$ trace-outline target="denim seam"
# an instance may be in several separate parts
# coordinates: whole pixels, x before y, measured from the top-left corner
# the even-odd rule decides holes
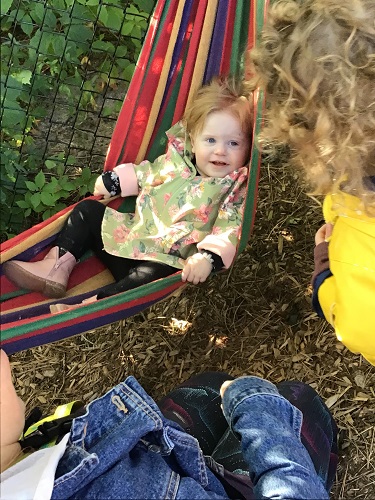
[[[174,471],[173,470],[170,476],[169,481],[166,492],[166,500],[170,498],[172,499],[176,498],[177,493],[180,481],[179,478],[181,477]],[[172,483],[172,479],[173,481],[174,479],[173,484]]]
[[[122,384],[119,390],[125,394],[137,407],[153,420],[157,427],[157,431],[163,427],[163,422],[159,415],[144,401],[140,398],[138,394],[132,390],[128,385]]]
[[[198,452],[198,456],[200,475],[200,481],[202,485],[206,486],[208,482],[208,480],[206,468],[206,464],[204,458],[202,454]]]
[[[123,415],[120,421],[108,428],[107,432],[100,435],[94,440],[93,438],[90,444],[90,448],[94,447],[98,443],[105,437],[109,436],[115,432],[117,432],[118,428],[122,426],[125,419],[127,415]],[[74,446],[77,446],[83,449],[84,451],[89,452],[86,446],[85,440],[87,432],[87,428],[90,423],[86,422],[85,425],[80,434],[80,438],[75,440],[71,442]]]
[[[206,484],[207,482],[206,464],[205,463],[204,457],[200,450],[199,441],[193,436],[187,434],[188,438],[186,441],[181,435],[176,435],[172,437],[179,442],[177,443],[185,447],[185,448],[189,448],[197,452],[198,458],[199,468],[199,472],[200,480],[202,484]]]
[[[162,428],[162,421],[160,417],[158,417],[157,413],[153,411],[148,404],[144,402],[140,405],[138,401],[133,397],[134,392],[129,388],[133,392],[128,393],[123,389],[126,384],[121,384],[119,390],[133,401],[137,407],[139,409],[152,419],[155,424],[157,429]],[[81,430],[79,438],[75,439],[72,444],[77,445],[86,451],[85,441],[88,423],[87,420],[82,430]],[[112,425],[109,432],[106,433],[106,435],[112,434],[114,432],[122,425],[125,419],[129,416],[130,411],[129,413],[124,413],[121,417],[117,415],[120,420],[115,424]],[[94,440],[90,443],[90,448],[94,446],[103,438],[103,434]],[[150,408],[151,412],[147,409]],[[89,412],[86,414],[89,415]]]
[[[178,435],[174,435],[173,438],[178,440],[178,443],[191,448],[199,448],[199,443],[197,439],[194,436],[188,435],[191,439],[186,440],[183,436]]]
[[[56,479],[54,485],[54,489],[59,486],[63,484],[63,483],[72,479],[83,469],[86,464],[88,464],[96,458],[98,459],[99,464],[99,460],[96,454],[92,454],[95,456],[92,456],[84,458],[76,468],[76,469],[72,474],[72,470],[60,478]]]

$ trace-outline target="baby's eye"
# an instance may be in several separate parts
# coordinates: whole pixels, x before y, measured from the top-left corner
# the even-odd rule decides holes
[[[229,145],[232,147],[236,147],[240,144],[236,141],[234,140],[230,141],[229,140]]]
[[[208,138],[207,137],[206,141],[211,144],[214,144],[216,142],[214,138],[212,137]]]

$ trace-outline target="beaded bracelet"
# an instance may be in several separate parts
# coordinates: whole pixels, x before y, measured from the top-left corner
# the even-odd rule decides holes
[[[206,252],[200,252],[200,253],[205,259],[211,263],[212,269],[214,268],[214,260],[211,254],[210,254]]]

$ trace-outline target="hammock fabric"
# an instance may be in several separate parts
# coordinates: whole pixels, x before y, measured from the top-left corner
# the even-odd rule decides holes
[[[218,74],[239,74],[241,55],[255,43],[256,37],[263,25],[268,0],[158,0],[149,27],[141,53],[109,146],[104,168],[108,170],[125,161],[139,163],[145,158],[152,160],[165,152],[166,141],[165,130],[182,117],[185,107],[198,87]],[[68,337],[132,316],[171,294],[183,285],[179,271],[171,276],[123,293],[58,314],[50,314],[49,305],[63,301],[47,299],[39,293],[16,289],[1,272],[1,346],[8,354]],[[48,251],[73,207],[69,207],[44,222],[5,242],[1,250],[1,263],[14,258],[27,261],[41,260]],[[76,303],[95,294],[96,290],[114,279],[94,255],[85,255],[72,271],[64,303]],[[258,149],[253,145],[251,155],[247,199],[238,253],[246,246],[254,222],[260,155]],[[264,103],[262,93],[254,95],[255,122],[253,144],[260,128]],[[110,205],[122,211],[132,210],[129,200],[111,200]]]

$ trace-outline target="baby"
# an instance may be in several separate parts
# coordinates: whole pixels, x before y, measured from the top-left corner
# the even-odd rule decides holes
[[[234,259],[239,238],[246,194],[252,125],[252,110],[245,84],[232,78],[219,78],[200,88],[185,113],[183,121],[167,132],[169,143],[167,153],[153,162],[145,161],[138,165],[127,163],[115,167],[113,172],[106,172],[97,179],[94,194],[109,197],[119,194],[124,197],[137,195],[135,214],[121,213],[93,200],[85,200],[75,206],[57,239],[56,244],[42,261],[31,263],[13,260],[4,264],[4,273],[20,287],[41,292],[49,297],[64,297],[69,276],[77,261],[87,250],[92,249],[113,275],[115,282],[101,289],[92,300],[110,296],[170,275],[182,268],[182,280],[197,284],[205,281],[211,272],[230,267]]]

